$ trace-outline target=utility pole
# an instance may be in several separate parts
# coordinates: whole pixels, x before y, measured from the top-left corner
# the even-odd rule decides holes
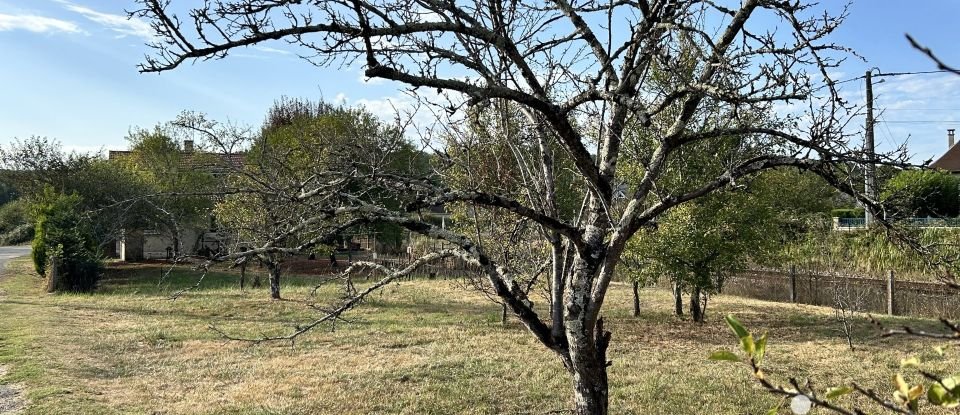
[[[866,87],[866,110],[865,133],[864,154],[868,161],[864,170],[864,191],[868,199],[872,200],[876,200],[875,184],[875,165],[873,161],[875,154],[874,125],[873,106],[872,75],[872,70],[868,70],[865,75]],[[865,210],[865,222],[868,227],[874,220],[869,208]]]

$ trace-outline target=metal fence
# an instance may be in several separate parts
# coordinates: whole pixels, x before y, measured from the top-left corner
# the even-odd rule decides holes
[[[943,284],[932,282],[899,281],[892,271],[884,278],[875,278],[797,270],[754,270],[738,274],[726,280],[723,293],[770,301],[798,303],[834,307],[840,299],[857,311],[921,317],[960,319],[960,292],[951,289]]]
[[[897,220],[897,223],[908,227],[925,228],[945,228],[960,227],[960,218],[934,218],[911,217]],[[865,218],[840,218],[834,218],[834,227],[839,230],[863,229],[866,228],[866,223]]]
[[[865,218],[837,218],[835,223],[837,228],[842,229],[858,228],[862,228],[866,227],[866,223]]]

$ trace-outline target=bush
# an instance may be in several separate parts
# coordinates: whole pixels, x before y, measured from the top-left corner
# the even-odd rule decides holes
[[[900,217],[956,217],[960,211],[960,180],[946,172],[937,170],[907,170],[896,175],[888,181],[881,196],[882,200]]]
[[[862,208],[844,208],[842,209],[835,209],[831,210],[831,216],[839,218],[865,218],[865,210]]]
[[[36,271],[45,277],[50,270],[49,291],[90,291],[94,289],[101,273],[102,265],[98,252],[98,247],[90,227],[90,221],[83,217],[81,208],[82,198],[76,194],[68,195],[58,194],[48,188],[35,206],[36,223],[33,244],[33,258]],[[55,270],[48,268],[54,260]]]
[[[89,251],[81,251],[67,252],[63,250],[57,250],[52,257],[58,262],[51,271],[48,282],[48,291],[52,292],[57,291],[90,292],[95,288],[103,269],[101,260],[97,255],[91,255]]]

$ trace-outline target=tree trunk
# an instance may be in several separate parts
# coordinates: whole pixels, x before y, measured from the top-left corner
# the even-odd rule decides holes
[[[633,316],[637,318],[640,314],[639,286],[638,281],[634,281],[632,286],[633,298]]]
[[[694,287],[691,294],[690,309],[691,315],[694,321],[699,322],[703,322],[703,316],[701,304],[701,289],[698,287]]]
[[[239,280],[240,286],[240,290],[243,291],[244,289],[246,277],[245,279],[246,263],[246,262],[245,262],[240,265],[240,276]]]
[[[682,286],[678,283],[674,283],[673,292],[674,290],[675,306],[675,313],[678,317],[683,316],[683,309],[682,290]]]
[[[604,330],[602,317],[597,322],[592,336],[582,336],[576,341],[571,342],[570,348],[571,370],[573,378],[575,408],[574,413],[578,415],[606,415],[608,411],[608,385],[606,351],[610,338],[610,332]]]
[[[280,286],[281,268],[279,264],[268,264],[269,277],[270,291],[270,295],[272,299],[280,299]]]
[[[503,303],[505,304],[501,304],[502,308],[501,317],[501,324],[504,325],[507,323],[508,312],[508,308],[507,304]]]
[[[601,367],[589,373],[581,375],[577,373],[574,374],[574,390],[575,408],[574,413],[578,415],[606,415],[608,412],[608,391],[607,376],[605,367]]]
[[[705,321],[706,317],[706,311],[708,307],[709,294],[703,292],[702,296],[701,317],[702,321]]]
[[[173,254],[174,258],[180,258],[181,254],[180,240],[179,235],[179,229],[175,229],[174,231],[173,240]]]
[[[48,263],[46,274],[48,272],[46,292],[54,292],[62,290],[64,285],[63,280],[63,264],[61,258],[53,256]]]

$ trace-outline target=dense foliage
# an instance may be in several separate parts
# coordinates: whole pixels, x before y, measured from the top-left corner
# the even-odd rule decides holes
[[[56,193],[52,188],[48,188],[34,204],[36,223],[35,227],[36,233],[32,246],[32,256],[36,271],[41,275],[46,275],[50,271],[48,289],[52,291],[74,291],[83,292],[93,290],[99,278],[102,266],[97,241],[90,225],[91,221],[85,217],[82,207],[82,197],[76,194],[66,195]]]
[[[907,170],[899,173],[888,181],[882,193],[881,197],[891,210],[895,217],[956,217],[960,211],[960,180],[947,172],[935,170]]]
[[[29,207],[28,200],[24,199],[18,199],[0,205],[0,245],[14,245],[23,243],[28,241],[32,238],[33,232],[33,224],[29,212]]]
[[[842,218],[840,219],[857,218],[865,218],[865,210],[862,208],[839,208],[837,209],[831,209],[831,217]]]

